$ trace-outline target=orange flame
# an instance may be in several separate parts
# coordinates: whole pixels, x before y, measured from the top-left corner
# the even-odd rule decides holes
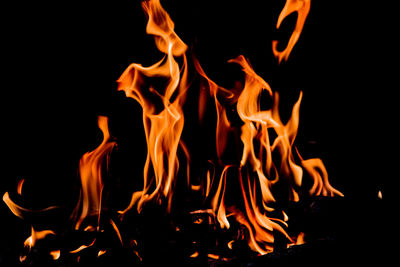
[[[29,249],[30,249],[35,246],[35,245],[38,239],[39,240],[43,239],[48,235],[55,235],[55,232],[51,230],[48,230],[36,231],[32,225],[31,230],[31,236],[26,239],[24,243],[24,246],[29,247]]]
[[[75,225],[75,229],[79,229],[83,221],[89,216],[97,216],[97,226],[95,227],[98,231],[100,216],[102,192],[104,184],[102,176],[104,159],[108,159],[109,155],[116,144],[114,141],[110,141],[111,137],[108,128],[108,118],[103,116],[98,116],[98,125],[103,134],[103,141],[94,151],[85,153],[82,157],[79,164],[79,170],[82,188],[81,197],[75,210],[76,213],[81,208],[80,215]],[[91,224],[90,227],[85,229],[94,228]]]
[[[13,214],[18,217],[22,219],[24,219],[27,215],[32,214],[36,214],[45,212],[59,208],[56,206],[52,206],[44,209],[38,210],[33,210],[25,208],[22,207],[18,205],[10,199],[9,194],[10,193],[6,192],[5,193],[3,196],[3,200]]]
[[[20,195],[22,195],[22,191],[23,185],[25,181],[25,180],[23,177],[18,183],[17,189],[17,193]]]
[[[203,119],[208,95],[213,98],[217,117],[215,137],[218,162],[212,171],[208,169],[201,184],[191,184],[189,173],[190,155],[189,150],[181,138],[184,125],[184,117],[183,106],[189,86],[188,77],[187,46],[174,31],[174,23],[161,5],[159,0],[142,1],[142,7],[148,18],[146,32],[154,37],[156,48],[165,55],[156,63],[147,67],[132,62],[118,80],[118,90],[125,92],[126,96],[138,102],[142,108],[142,117],[147,147],[147,155],[143,170],[143,189],[133,193],[128,208],[118,212],[123,215],[137,204],[138,213],[148,201],[167,202],[167,212],[171,211],[173,194],[179,168],[178,150],[181,149],[187,160],[187,184],[191,190],[203,192],[205,199],[209,200],[209,206],[202,210],[192,211],[191,214],[204,213],[209,215],[209,224],[219,224],[220,228],[230,229],[229,218],[233,218],[248,230],[247,242],[250,248],[260,254],[272,252],[275,239],[274,232],[278,232],[287,238],[289,244],[304,244],[304,232],[292,239],[286,231],[289,221],[287,214],[282,210],[278,219],[270,214],[275,210],[272,204],[277,201],[275,185],[283,181],[288,188],[290,201],[299,201],[301,197],[299,190],[303,185],[303,171],[314,181],[308,193],[312,195],[334,196],[343,194],[330,185],[327,171],[321,160],[316,158],[304,160],[294,145],[299,125],[300,105],[303,96],[302,91],[293,107],[291,115],[287,122],[282,122],[279,111],[279,94],[273,91],[267,82],[257,74],[247,59],[241,55],[228,61],[240,65],[245,77],[243,88],[229,90],[222,87],[208,77],[196,58],[193,58],[194,67],[201,80],[198,115],[200,123]],[[103,134],[103,140],[95,150],[84,154],[80,160],[79,169],[82,189],[79,201],[72,215],[76,218],[75,230],[80,229],[85,222],[84,231],[99,231],[104,183],[103,179],[104,163],[108,163],[109,157],[116,144],[110,136],[107,117],[99,116],[98,125]],[[230,167],[235,169],[235,165],[225,165],[221,159],[228,145],[227,138],[232,131],[240,132],[240,140],[243,145],[240,162],[236,165],[239,175],[239,201],[242,205],[227,205],[226,199]],[[296,26],[284,51],[277,51],[277,41],[273,41],[273,52],[279,61],[287,60],[300,35],[310,8],[311,0],[287,0],[277,22],[277,29],[287,16],[294,12],[298,13]],[[13,203],[7,191],[2,198],[13,214],[21,218],[27,213],[47,211],[53,207],[38,211],[28,210]],[[226,103],[236,104],[238,116],[243,123],[240,127],[234,128],[227,116]],[[25,242],[26,247],[33,247],[36,241],[54,233],[52,230],[35,231],[32,226],[32,234]],[[268,110],[260,105],[262,97],[270,97],[272,105]],[[109,220],[121,244],[123,240],[117,225],[113,220]],[[95,238],[90,245],[82,245],[69,253],[77,253],[95,244]],[[164,83],[164,87],[160,88],[152,83],[152,79],[161,79]],[[211,259],[228,260],[220,255],[208,254]],[[60,257],[60,250],[50,252],[55,260]],[[17,193],[22,194],[23,179],[18,184]],[[231,250],[235,240],[230,240],[227,245]],[[198,257],[200,253],[196,252],[189,257]],[[106,252],[100,249],[98,257]],[[204,219],[199,219],[196,223],[202,223]],[[87,218],[96,219],[94,223]],[[297,157],[293,152],[293,148],[297,153]],[[138,243],[134,240],[135,248]],[[219,180],[214,183],[214,178]]]
[[[279,16],[276,27],[278,29],[285,18],[294,12],[297,12],[297,19],[295,28],[289,39],[288,43],[286,47],[283,51],[278,51],[277,47],[278,45],[278,41],[274,40],[272,44],[273,53],[278,60],[279,64],[283,60],[287,60],[294,46],[297,42],[301,34],[304,24],[309,12],[311,4],[311,0],[286,0],[286,3]]]
[[[302,97],[301,91],[298,101],[294,104],[291,116],[286,123],[282,122],[279,112],[279,93],[273,93],[268,83],[255,73],[249,62],[242,55],[229,61],[240,65],[245,75],[245,84],[239,96],[235,96],[234,93],[220,87],[207,77],[199,63],[195,61],[196,70],[208,83],[211,93],[214,97],[217,111],[217,132],[216,136],[217,150],[225,146],[219,147],[217,143],[225,138],[231,127],[228,120],[222,128],[218,122],[226,119],[225,110],[216,97],[217,91],[224,91],[225,95],[237,102],[237,112],[244,124],[241,127],[241,138],[243,145],[243,152],[240,167],[250,166],[258,181],[254,180],[252,187],[250,182],[253,178],[240,176],[241,189],[245,207],[245,213],[233,207],[226,207],[224,200],[227,170],[229,166],[225,167],[220,177],[220,181],[211,202],[212,212],[222,228],[229,228],[226,212],[227,208],[238,222],[245,226],[249,231],[249,246],[260,254],[264,254],[272,251],[274,238],[273,231],[277,231],[283,234],[289,242],[295,243],[282,227],[287,227],[288,216],[283,212],[283,220],[276,218],[268,217],[267,213],[274,210],[270,204],[275,201],[272,188],[281,178],[287,181],[290,193],[289,198],[293,201],[299,201],[300,197],[298,191],[302,185],[303,167],[315,182],[309,192],[313,195],[343,195],[329,184],[326,170],[320,159],[303,160],[296,149],[298,155],[301,161],[301,165],[297,164],[293,153],[293,147],[299,124],[300,105]],[[267,92],[273,103],[270,109],[265,110],[259,105],[263,90]],[[257,206],[258,200],[256,186],[260,187],[262,206]],[[277,134],[274,140],[270,136],[271,129]],[[206,196],[208,196],[210,183],[207,181]],[[206,179],[210,181],[210,174],[208,170]],[[258,153],[254,144],[258,142]],[[273,155],[280,155],[277,160]],[[247,179],[247,183],[243,183],[243,179]],[[223,135],[218,134],[219,129]]]
[[[138,212],[144,203],[153,199],[163,196],[168,200],[168,210],[170,210],[174,183],[179,167],[177,152],[184,123],[184,118],[182,108],[185,99],[187,87],[187,65],[185,52],[187,47],[174,31],[174,24],[167,13],[162,7],[159,0],[142,2],[144,10],[149,17],[146,30],[148,34],[153,34],[158,49],[166,54],[160,61],[149,67],[144,67],[139,64],[131,64],[125,71],[118,80],[118,90],[124,90],[127,97],[134,98],[143,108],[143,121],[148,151],[144,169],[144,186],[142,191],[133,194],[130,208],[138,201]],[[167,84],[164,92],[159,92],[156,88],[144,86],[144,80],[148,77],[160,77],[166,80]],[[157,105],[148,98],[149,93],[158,96],[161,100],[162,111],[157,112]],[[174,57],[183,56],[183,63],[181,69]],[[127,209],[120,213],[125,213]]]
[[[234,98],[234,94],[230,91],[226,89],[219,86],[206,75],[198,60],[194,56],[194,65],[198,74],[206,80],[210,94],[214,99],[217,114],[216,135],[216,150],[218,159],[221,159],[222,154],[226,146],[228,132],[230,131],[231,127],[230,123],[227,117],[226,110],[223,106],[218,99],[218,95],[222,95],[226,99],[230,99]],[[201,88],[199,102],[199,116],[201,122],[204,111],[205,103],[205,88]]]

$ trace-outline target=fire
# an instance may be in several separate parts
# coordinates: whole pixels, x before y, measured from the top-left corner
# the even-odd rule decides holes
[[[282,121],[279,108],[279,96],[262,77],[258,75],[246,57],[241,55],[228,61],[241,69],[244,76],[244,85],[229,89],[224,88],[209,78],[196,56],[187,57],[188,46],[182,41],[174,30],[174,22],[158,0],[142,1],[143,9],[148,18],[146,32],[154,37],[156,47],[164,55],[150,67],[132,62],[118,79],[118,90],[139,103],[142,109],[142,119],[147,147],[147,153],[143,171],[143,188],[133,192],[130,203],[125,209],[118,211],[120,218],[134,207],[139,214],[148,202],[164,205],[168,214],[174,206],[174,195],[182,164],[186,164],[186,184],[188,192],[200,192],[204,206],[190,211],[190,215],[207,214],[208,221],[203,218],[194,220],[194,224],[206,223],[227,231],[233,223],[241,225],[248,232],[237,239],[246,239],[248,246],[259,255],[273,252],[276,234],[283,236],[289,245],[304,243],[304,232],[292,237],[288,232],[290,220],[279,200],[285,198],[293,202],[299,202],[305,192],[318,196],[344,196],[330,184],[327,171],[321,159],[303,159],[295,144],[299,123],[302,91],[293,106],[290,118],[286,121]],[[109,132],[107,116],[98,116],[98,126],[103,134],[103,140],[97,148],[81,157],[79,164],[79,173],[81,185],[81,194],[77,205],[71,216],[75,230],[83,229],[88,232],[99,232],[105,170],[108,166],[110,157],[117,144]],[[212,101],[216,116],[215,131],[215,158],[203,160],[211,167],[200,174],[200,184],[191,180],[190,144],[186,146],[183,136],[186,116],[184,106],[192,85],[189,74],[191,65],[200,87],[196,120],[200,124],[206,119],[205,112],[207,101]],[[294,12],[298,13],[296,26],[285,49],[277,51],[277,41],[273,41],[273,52],[279,61],[287,60],[300,35],[310,8],[311,0],[287,0],[277,22],[277,29],[287,16]],[[234,132],[238,133],[236,142],[242,145],[238,162],[224,163],[223,155],[230,145],[228,137]],[[21,218],[32,211],[13,203],[7,191],[2,198],[13,214]],[[34,247],[36,240],[55,234],[52,230],[36,231],[32,228],[32,234],[25,242],[25,246]],[[108,219],[122,247],[124,243],[123,233],[118,228],[115,220]],[[228,107],[233,107],[241,126],[234,125],[228,116]],[[95,245],[96,237],[90,243],[68,252],[73,254]],[[229,260],[221,255],[206,253],[210,259]],[[60,258],[60,250],[53,250],[50,255],[55,259]],[[312,179],[311,188],[306,188],[303,179]],[[270,106],[262,106],[262,98],[269,98]],[[23,178],[18,185],[18,194],[22,194]],[[196,251],[188,257],[197,258],[201,255]],[[231,250],[236,239],[226,243]],[[107,250],[98,250],[98,257],[104,254]],[[193,59],[193,65],[188,64],[188,58]],[[134,250],[140,261],[141,256]]]
[[[82,188],[81,197],[75,210],[74,214],[80,210],[80,214],[75,226],[75,229],[79,229],[84,220],[88,217],[97,216],[97,223],[95,223],[95,228],[91,223],[84,229],[95,229],[99,230],[99,224],[101,208],[102,192],[104,185],[102,176],[104,159],[108,161],[109,155],[116,144],[111,138],[108,128],[108,118],[103,116],[99,116],[98,121],[98,125],[103,134],[103,141],[96,149],[83,155],[79,163],[79,170]]]
[[[273,47],[273,53],[280,63],[283,60],[287,61],[290,54],[294,46],[297,42],[300,36],[306,19],[310,10],[311,0],[286,0],[285,5],[280,14],[276,25],[277,29],[278,29],[285,18],[294,12],[297,12],[297,20],[295,28],[290,38],[286,47],[283,51],[278,51],[278,41],[274,40],[272,43]]]
[[[48,235],[55,235],[55,232],[51,230],[48,230],[36,231],[32,225],[31,230],[31,236],[26,239],[24,243],[25,247],[29,247],[29,249],[30,249],[36,245],[37,240],[43,239]]]
[[[145,202],[162,197],[167,199],[169,211],[171,207],[171,202],[175,180],[179,167],[177,152],[181,144],[180,138],[183,130],[184,118],[182,106],[185,101],[187,86],[187,61],[185,53],[187,47],[174,31],[174,23],[158,1],[142,1],[143,9],[148,16],[147,33],[153,35],[158,49],[166,55],[160,61],[149,67],[144,67],[139,64],[131,64],[125,71],[118,80],[118,90],[124,90],[127,97],[134,98],[143,108],[143,123],[145,131],[148,152],[144,169],[144,186],[142,191],[133,194],[131,205],[138,201],[138,211]],[[156,78],[158,76],[166,80],[166,87],[161,89],[151,86],[144,86],[146,78]],[[159,98],[159,103],[154,103],[149,96],[155,96]],[[179,65],[174,57],[182,57],[183,65]]]

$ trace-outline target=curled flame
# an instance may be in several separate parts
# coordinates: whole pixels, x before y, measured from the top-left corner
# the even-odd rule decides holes
[[[278,45],[278,41],[274,40],[272,44],[273,53],[278,60],[279,64],[283,60],[287,61],[288,58],[294,46],[297,42],[301,34],[304,24],[309,12],[311,4],[311,0],[287,0],[284,7],[279,15],[276,27],[278,29],[285,18],[294,12],[297,12],[297,19],[294,31],[291,35],[286,48],[282,51],[278,51],[277,47]]]

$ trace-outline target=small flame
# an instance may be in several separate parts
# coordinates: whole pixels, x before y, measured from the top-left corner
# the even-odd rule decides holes
[[[197,258],[199,256],[199,252],[195,251],[197,252],[195,252],[189,256],[192,258]]]
[[[286,0],[286,3],[279,16],[276,27],[278,29],[285,18],[294,12],[297,12],[297,19],[295,28],[290,38],[286,47],[283,51],[278,51],[278,41],[274,40],[272,43],[273,53],[278,60],[279,64],[283,60],[287,61],[288,58],[294,46],[297,42],[300,36],[306,19],[310,10],[311,0]]]
[[[22,195],[22,188],[25,181],[25,180],[23,177],[18,183],[17,189],[17,193],[20,195]]]
[[[31,230],[31,236],[26,239],[24,243],[24,246],[29,248],[30,249],[35,246],[36,242],[39,240],[43,239],[48,235],[55,235],[55,232],[51,230],[48,230],[36,231],[32,225]]]
[[[108,251],[104,250],[99,250],[97,257],[99,257],[103,255]]]
[[[9,194],[10,193],[6,192],[5,193],[3,196],[3,200],[6,204],[12,213],[16,216],[22,219],[28,214],[31,214],[36,213],[36,214],[45,212],[59,208],[56,206],[52,206],[44,209],[38,210],[33,210],[24,208],[18,205],[10,199]]]
[[[53,250],[55,251],[51,251],[50,254],[52,256],[53,260],[57,260],[59,259],[61,254],[60,250]]]
[[[104,159],[106,158],[108,163],[108,158],[112,150],[116,144],[114,141],[110,141],[111,137],[108,128],[108,118],[103,116],[98,116],[98,125],[103,134],[103,141],[94,151],[85,153],[82,157],[79,164],[79,170],[82,188],[81,197],[76,208],[75,212],[81,209],[80,216],[75,225],[75,229],[79,229],[83,221],[89,216],[97,216],[97,226],[95,227],[98,231],[100,216],[102,192],[104,185],[102,175]]]

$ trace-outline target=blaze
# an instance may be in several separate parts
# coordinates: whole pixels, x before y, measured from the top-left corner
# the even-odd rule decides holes
[[[130,204],[123,210],[117,212],[122,216],[136,206],[139,214],[148,202],[165,205],[167,213],[171,212],[180,164],[186,164],[186,184],[189,192],[198,191],[203,198],[204,208],[191,210],[190,214],[207,214],[208,221],[202,218],[194,221],[195,224],[207,223],[225,230],[229,229],[234,221],[247,230],[247,234],[237,238],[246,238],[249,247],[258,254],[265,254],[273,251],[276,234],[284,236],[288,245],[303,244],[305,233],[300,233],[295,237],[288,235],[289,219],[284,206],[280,206],[279,199],[285,198],[297,203],[307,191],[310,195],[335,196],[344,196],[330,184],[327,170],[320,158],[304,159],[294,144],[299,127],[300,109],[303,93],[299,93],[298,100],[294,103],[290,117],[286,122],[280,117],[279,96],[262,77],[257,74],[246,57],[242,55],[227,61],[240,67],[244,76],[244,85],[229,89],[220,86],[208,76],[197,58],[193,54],[193,65],[188,64],[187,47],[174,30],[174,22],[158,0],[142,1],[143,9],[148,18],[146,32],[154,37],[155,47],[163,54],[159,60],[149,67],[136,63],[130,64],[117,81],[119,91],[124,91],[126,96],[138,102],[142,109],[142,119],[147,149],[146,159],[143,168],[143,188],[132,193]],[[98,125],[103,135],[103,140],[96,149],[83,155],[79,162],[79,174],[81,185],[80,197],[72,215],[75,230],[99,232],[105,171],[108,167],[110,155],[117,144],[110,135],[107,116],[98,116]],[[196,184],[190,180],[190,148],[182,139],[185,122],[184,105],[192,83],[189,79],[189,70],[192,65],[200,83],[197,116],[199,124],[206,119],[205,112],[207,101],[212,101],[216,112],[215,137],[215,159],[203,159],[211,167],[200,174],[201,182]],[[294,12],[298,14],[295,28],[284,51],[277,51],[277,41],[273,41],[273,53],[280,61],[287,60],[300,35],[310,9],[311,0],[287,0],[275,26],[279,28],[285,18]],[[225,164],[222,157],[227,148],[236,144],[228,142],[231,132],[238,133],[235,140],[242,145],[237,162]],[[3,200],[14,215],[23,218],[28,214],[50,210],[56,207],[35,211],[24,208],[14,203],[7,192],[3,196]],[[36,231],[32,226],[30,237],[23,243],[30,248],[35,246],[36,241],[56,233],[51,230]],[[123,233],[118,229],[116,221],[109,219],[109,223],[114,230],[122,246],[124,245]],[[227,107],[232,107],[240,121],[239,126],[230,121]],[[94,245],[97,238],[93,238],[91,244],[81,245],[68,253],[74,254]],[[209,259],[229,260],[219,255],[208,253]],[[56,261],[60,256],[60,250],[54,250],[49,253]],[[17,193],[22,196],[23,178],[17,186]],[[312,179],[310,188],[305,188],[304,179]],[[272,104],[267,106],[261,104],[265,97]],[[231,249],[235,240],[231,240],[225,245]],[[98,256],[103,255],[107,250],[98,250]],[[189,257],[199,257],[197,250]],[[229,183],[236,178],[238,183]],[[138,243],[133,239],[135,248]]]

